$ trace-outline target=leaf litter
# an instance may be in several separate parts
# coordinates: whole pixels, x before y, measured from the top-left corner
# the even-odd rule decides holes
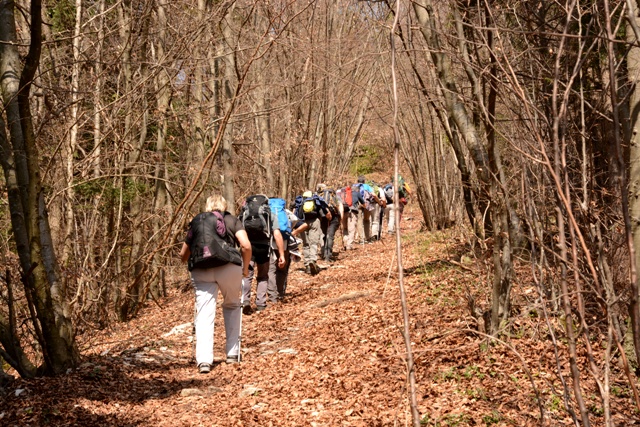
[[[78,338],[84,357],[83,363],[67,375],[53,378],[17,379],[0,392],[0,419],[5,426],[390,426],[411,424],[401,308],[397,280],[394,236],[385,236],[383,240],[338,253],[338,260],[313,277],[304,274],[301,262],[292,266],[285,301],[243,318],[242,364],[224,364],[224,327],[221,313],[217,313],[214,352],[216,359],[210,375],[198,374],[193,357],[193,296],[190,290],[173,289],[160,306],[150,303],[133,322],[113,324],[108,330],[90,332]],[[461,229],[429,234],[418,232],[417,207],[411,205],[403,223],[403,259],[417,386],[417,402],[423,425],[432,426],[568,426],[574,424],[564,407],[553,347],[544,321],[526,314],[533,302],[526,272],[514,280],[513,304],[522,314],[513,313],[510,337],[501,337],[509,346],[489,342],[476,332],[477,322],[469,311],[464,289],[469,289],[486,309],[490,292],[489,267],[485,257],[470,258]],[[612,414],[617,425],[640,424],[628,387],[617,364],[611,378],[616,391],[611,397]],[[594,381],[586,375],[582,377],[593,425],[603,425]],[[567,352],[561,347],[559,364],[568,379]],[[583,351],[579,364],[584,367],[588,362]],[[181,282],[186,282],[187,272],[182,270]],[[535,391],[526,372],[532,375]],[[540,405],[545,413],[541,421]]]

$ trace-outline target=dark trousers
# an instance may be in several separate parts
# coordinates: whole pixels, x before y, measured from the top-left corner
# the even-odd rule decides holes
[[[322,248],[322,257],[326,260],[330,260],[333,252],[334,239],[336,232],[340,226],[340,219],[339,215],[332,216],[331,221],[325,221],[327,228],[323,227],[324,238],[324,242]]]

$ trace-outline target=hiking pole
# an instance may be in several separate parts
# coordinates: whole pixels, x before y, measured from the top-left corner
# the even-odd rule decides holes
[[[244,278],[242,278],[241,282],[241,286],[240,290],[241,294],[240,303],[240,322],[238,336],[238,362],[241,362],[241,352],[242,330],[243,313],[244,307],[243,305],[244,301]]]
[[[197,363],[196,356],[196,329],[197,309],[197,305],[195,301],[194,302],[194,313],[192,333],[192,348],[193,358]]]
[[[382,206],[382,205],[378,205],[380,206],[380,211],[378,227],[378,233],[377,240],[380,241],[381,237],[382,224],[383,220],[385,207]]]

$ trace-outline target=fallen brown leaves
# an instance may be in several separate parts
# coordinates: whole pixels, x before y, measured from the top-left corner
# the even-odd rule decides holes
[[[192,356],[193,294],[176,290],[159,306],[149,305],[135,321],[81,337],[86,362],[64,377],[14,381],[0,398],[0,424],[8,426],[141,426],[381,426],[410,424],[400,306],[395,272],[388,280],[395,240],[387,236],[384,241],[365,245],[339,255],[339,260],[312,278],[293,266],[286,301],[243,319],[243,363],[236,365],[216,364],[209,375],[198,375]],[[544,321],[525,315],[515,315],[509,345],[488,345],[483,336],[474,333],[475,322],[468,311],[463,287],[468,286],[485,305],[489,284],[483,261],[459,260],[465,245],[448,236],[418,234],[418,221],[410,219],[411,209],[403,226],[403,254],[417,376],[419,409],[425,425],[437,426],[508,425],[519,426],[540,425],[540,410],[526,371],[531,371],[545,411],[544,425],[560,426],[573,424],[564,408],[553,348]],[[612,410],[618,425],[640,423],[621,375],[614,372],[614,385],[620,391],[612,397]],[[585,387],[594,391],[586,397],[593,408],[592,425],[602,425],[594,386],[585,374]],[[513,296],[515,308],[529,305],[527,283],[515,283]],[[223,358],[224,331],[221,313],[217,313],[215,357]],[[567,376],[566,352],[561,351],[559,364]],[[514,350],[526,360],[525,367]]]

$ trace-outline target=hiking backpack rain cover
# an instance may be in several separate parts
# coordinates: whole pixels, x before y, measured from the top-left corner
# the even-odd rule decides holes
[[[384,187],[384,191],[387,202],[389,204],[393,203],[394,190],[392,184],[388,184]]]
[[[286,206],[286,201],[281,198],[269,198],[269,205],[272,213],[277,216],[280,231],[284,233],[291,233],[292,229],[290,220],[285,210]]]
[[[251,242],[261,242],[259,241],[269,242],[271,238],[271,211],[269,205],[269,199],[263,195],[254,195],[248,197],[242,211],[241,218],[244,227]]]
[[[242,265],[242,258],[240,253],[226,238],[219,235],[216,229],[218,218],[213,212],[204,212],[197,215],[190,223],[190,228],[191,242],[189,246],[190,252],[188,263],[189,272],[195,268],[202,269],[211,268],[231,263],[238,265]]]
[[[360,204],[360,199],[362,196],[362,184],[358,183],[357,183],[349,187],[351,191],[352,202],[350,206],[351,206],[352,209],[358,209]]]

